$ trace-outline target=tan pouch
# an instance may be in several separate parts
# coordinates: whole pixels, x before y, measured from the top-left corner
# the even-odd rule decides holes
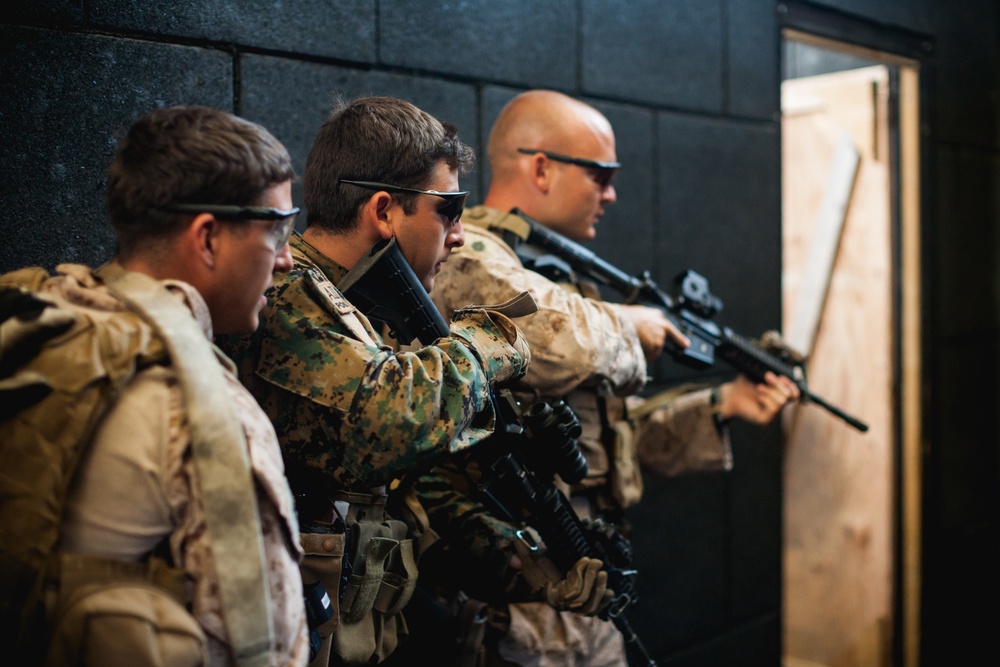
[[[300,571],[305,587],[321,580],[331,604],[332,617],[316,629],[322,641],[318,653],[310,663],[310,667],[328,667],[332,648],[332,636],[340,626],[340,585],[343,566],[343,556],[346,536],[342,533],[301,533],[300,542],[303,548],[304,556],[300,564]]]
[[[321,580],[330,599],[333,617],[317,629],[321,637],[325,637],[336,631],[340,622],[340,610],[339,595],[344,553],[344,533],[302,533],[299,538],[304,551],[304,556],[300,565],[303,583],[309,585]]]
[[[633,425],[625,419],[612,424],[614,435],[613,454],[614,460],[611,466],[611,491],[612,495],[621,508],[625,509],[637,503],[642,495],[643,487],[643,481],[636,450],[636,443]]]
[[[175,599],[154,585],[143,582],[126,582],[118,584],[98,583],[77,588],[62,607],[55,625],[46,662],[51,667],[70,665],[110,667],[194,667],[207,665],[207,642],[202,630],[192,615]]]

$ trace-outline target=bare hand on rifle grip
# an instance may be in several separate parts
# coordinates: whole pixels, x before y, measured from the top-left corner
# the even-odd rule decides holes
[[[800,390],[789,378],[767,371],[764,382],[756,384],[740,373],[736,379],[720,386],[721,401],[718,407],[720,417],[724,419],[739,418],[756,425],[764,425],[770,423],[779,413],[785,405],[800,399]]]
[[[686,349],[690,344],[690,340],[682,334],[660,309],[639,305],[622,305],[620,307],[636,328],[647,362],[652,363],[660,356],[666,343],[668,337],[681,347]]]

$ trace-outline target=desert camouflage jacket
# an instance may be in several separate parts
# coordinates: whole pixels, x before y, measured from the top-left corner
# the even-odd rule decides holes
[[[649,403],[634,394],[645,384],[647,368],[636,329],[616,304],[601,301],[598,294],[584,285],[556,282],[524,267],[514,250],[492,229],[514,216],[481,205],[465,211],[462,219],[467,243],[454,252],[437,277],[431,296],[445,317],[464,304],[501,302],[522,291],[530,291],[538,306],[537,312],[519,319],[517,323],[532,350],[532,362],[516,393],[524,405],[534,400],[567,400],[584,427],[579,443],[588,464],[589,475],[579,486],[565,490],[588,503],[576,509],[583,514],[610,512],[612,517],[620,517],[620,511],[638,500],[642,491],[641,470],[663,476],[698,470],[715,470],[731,468],[730,440],[714,424],[709,390],[680,390]],[[420,477],[415,487],[433,527],[450,546],[439,554],[445,579],[463,588],[472,596],[494,602],[515,579],[508,560],[514,528],[494,518],[469,495],[471,489],[459,463],[452,461]],[[605,438],[609,428],[615,430],[616,444],[610,448]],[[431,576],[432,561],[426,557],[420,567]]]
[[[517,321],[532,351],[532,364],[521,383],[527,394],[548,401],[563,399],[575,410],[585,430],[579,441],[591,469],[584,486],[597,487],[614,465],[638,466],[640,462],[646,471],[664,477],[694,470],[728,469],[732,464],[728,439],[713,424],[709,390],[677,393],[677,400],[658,401],[656,410],[630,421],[637,452],[616,463],[609,462],[606,447],[602,442],[602,411],[612,427],[644,402],[635,395],[645,384],[647,369],[637,331],[617,304],[601,301],[597,291],[577,282],[558,283],[524,267],[517,255],[496,231],[499,227],[517,232],[520,218],[482,205],[467,210],[462,218],[467,243],[456,252],[438,275],[431,296],[445,315],[464,303],[496,303],[517,292],[530,291],[538,306],[538,311]]]

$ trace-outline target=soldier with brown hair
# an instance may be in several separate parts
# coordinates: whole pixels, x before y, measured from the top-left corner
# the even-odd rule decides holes
[[[295,176],[287,150],[264,128],[219,109],[170,106],[136,120],[121,142],[109,171],[108,204],[118,246],[114,260],[96,269],[62,263],[53,277],[37,267],[0,276],[4,307],[0,336],[5,402],[0,428],[5,465],[1,475],[0,531],[4,638],[13,630],[28,643],[3,642],[19,664],[135,665],[305,665],[309,652],[300,575],[297,522],[273,426],[235,375],[232,362],[210,343],[213,334],[253,332],[273,274],[291,269],[288,241],[298,210],[291,206],[291,183]],[[32,601],[45,613],[35,620]]]
[[[521,376],[528,367],[529,353],[514,323],[497,308],[465,307],[455,313],[449,335],[427,346],[391,340],[335,287],[376,244],[392,238],[424,289],[430,289],[443,264],[465,239],[460,219],[467,193],[459,188],[459,174],[471,168],[474,153],[458,138],[456,128],[397,98],[369,97],[338,104],[320,130],[309,154],[303,177],[308,218],[305,232],[291,239],[294,268],[276,280],[260,331],[237,352],[242,377],[272,419],[279,435],[291,484],[300,501],[300,518],[312,528],[305,536],[307,585],[322,580],[335,608],[334,618],[320,630],[327,638],[331,664],[373,664],[385,659],[408,634],[401,612],[417,584],[413,538],[399,517],[386,514],[387,489],[394,480],[428,468],[444,456],[476,444],[491,434],[495,421],[491,389]]]

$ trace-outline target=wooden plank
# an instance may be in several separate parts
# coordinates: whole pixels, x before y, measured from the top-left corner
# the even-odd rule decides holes
[[[893,477],[895,449],[893,426],[893,323],[891,229],[886,114],[875,110],[885,103],[887,76],[883,67],[815,77],[806,83],[789,82],[785,85],[809,85],[808,95],[822,98],[823,110],[783,118],[783,254],[784,330],[789,332],[802,291],[808,290],[809,261],[819,234],[816,217],[827,191],[830,165],[844,131],[851,135],[860,159],[808,365],[809,385],[819,395],[869,423],[870,431],[862,434],[818,408],[804,404],[786,412],[784,551],[784,636],[786,659],[843,667],[888,667],[886,646],[891,641],[893,568]]]
[[[860,154],[851,137],[846,131],[842,131],[835,147],[823,196],[817,213],[810,245],[797,295],[797,300],[792,310],[793,315],[785,333],[785,338],[792,348],[810,357],[827,294],[834,262],[840,243],[844,222],[854,185],[860,158]]]

